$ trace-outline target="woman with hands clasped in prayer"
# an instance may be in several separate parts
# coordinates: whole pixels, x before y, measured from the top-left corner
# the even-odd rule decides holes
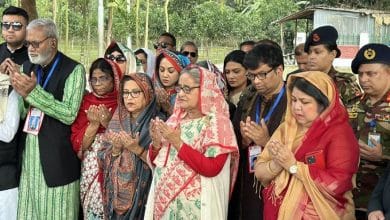
[[[102,146],[102,137],[106,129],[114,111],[116,110],[118,97],[119,86],[119,82],[122,75],[118,66],[109,60],[101,58],[97,58],[91,65],[89,73],[89,81],[92,91],[84,96],[82,102],[78,115],[71,128],[72,130],[71,139],[74,150],[81,160],[81,169],[80,192],[81,204],[83,209],[84,219],[104,219],[103,205],[101,185],[102,183],[98,166],[97,152]]]
[[[287,87],[288,105],[285,120],[274,133],[256,162],[255,169],[256,176],[265,187],[263,191],[264,207],[264,219],[354,219],[354,207],[352,197],[353,177],[357,171],[359,156],[359,148],[351,128],[348,123],[348,116],[340,100],[331,78],[324,73],[312,71],[289,76]]]
[[[106,134],[105,148],[101,149],[99,156],[101,160],[101,166],[103,170],[103,198],[107,219],[143,219],[146,200],[152,178],[152,173],[146,162],[147,150],[151,142],[149,131],[149,126],[150,120],[158,115],[156,111],[156,100],[151,79],[145,73],[133,73],[123,77],[120,88],[120,94],[118,107],[114,114],[112,119],[109,124]]]
[[[145,219],[227,219],[228,200],[234,184],[238,165],[238,149],[232,125],[229,119],[228,106],[216,82],[215,74],[203,68],[196,66],[190,66],[182,71],[176,88],[177,96],[172,116],[165,123],[158,118],[151,123],[150,131],[153,141],[148,153],[148,159],[154,170],[152,183],[148,198]]]

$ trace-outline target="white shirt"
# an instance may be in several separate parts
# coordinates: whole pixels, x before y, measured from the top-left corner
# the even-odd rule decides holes
[[[4,120],[0,125],[0,141],[2,141],[8,143],[12,141],[18,129],[19,125],[20,118],[20,114],[18,106],[18,98],[20,97],[18,93],[14,90],[12,90],[8,97],[6,114],[5,115]]]

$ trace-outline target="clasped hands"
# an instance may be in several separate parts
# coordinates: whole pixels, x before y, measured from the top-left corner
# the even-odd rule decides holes
[[[175,129],[172,128],[167,125],[163,120],[159,119],[159,117],[155,117],[157,118],[151,120],[149,131],[152,139],[153,145],[154,148],[157,149],[161,148],[161,139],[163,138],[173,145],[177,151],[179,151],[183,143],[180,137],[181,137],[181,133],[180,126],[179,126]]]
[[[99,126],[100,124],[105,127],[107,127],[112,116],[111,112],[111,108],[109,109],[104,105],[100,104],[102,105],[95,106],[97,105],[91,105],[88,110],[85,110],[88,120],[92,125]]]
[[[140,156],[141,152],[143,152],[143,148],[139,145],[139,141],[140,137],[138,132],[134,135],[132,135],[124,131],[115,132],[110,130],[105,135],[104,139],[112,144],[112,154],[118,155],[119,154],[124,150],[122,149],[126,149],[134,153],[139,156]]]
[[[249,146],[252,142],[256,145],[259,146],[265,146],[270,138],[267,126],[263,118],[258,125],[255,121],[251,121],[250,117],[248,116],[245,121],[241,121],[240,124],[240,130],[242,137],[242,143],[245,147]]]
[[[16,64],[9,58],[7,58],[0,66],[0,70],[1,72],[9,75],[12,86],[15,91],[24,98],[26,98],[30,92],[34,89],[37,83],[37,79],[35,73],[31,71],[31,76],[25,75],[27,74],[20,73],[20,66]]]
[[[287,146],[281,143],[277,140],[270,140],[267,146],[268,151],[270,156],[271,156],[272,160],[277,168],[277,171],[279,171],[283,168],[287,170],[293,165],[296,164],[296,160],[294,155],[291,150],[287,148]]]

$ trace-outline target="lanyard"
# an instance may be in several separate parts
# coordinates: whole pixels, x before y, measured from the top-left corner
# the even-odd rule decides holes
[[[50,79],[53,74],[56,67],[57,66],[60,59],[60,56],[59,53],[56,57],[55,61],[53,65],[50,69],[49,73],[43,85],[43,89],[45,89]],[[37,72],[38,73],[37,76],[37,82],[40,86],[41,85],[42,75],[42,70],[41,66],[39,66]]]
[[[276,108],[276,107],[279,103],[285,91],[285,87],[284,85],[282,89],[279,93],[276,99],[271,108],[268,112],[264,119],[264,120],[266,124],[269,120],[273,112]],[[259,124],[260,110],[261,106],[260,101],[260,99],[257,104],[256,113],[256,123]]]

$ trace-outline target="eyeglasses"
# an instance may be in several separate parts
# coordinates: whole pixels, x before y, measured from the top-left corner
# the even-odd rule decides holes
[[[111,81],[112,77],[108,76],[103,76],[98,78],[94,77],[90,78],[89,81],[92,85],[95,85],[99,83],[97,82],[102,83],[103,83]]]
[[[108,59],[114,62],[119,63],[123,63],[127,61],[126,57],[123,55],[113,56],[115,55],[109,54],[106,57],[106,59]]]
[[[165,42],[160,42],[162,43],[157,43],[153,44],[154,48],[154,49],[158,49],[160,47],[164,49],[168,47],[169,45],[173,45],[172,44]]]
[[[188,57],[189,54],[191,57],[195,57],[198,55],[196,54],[198,53],[194,52],[183,51],[182,54]]]
[[[130,91],[123,91],[122,93],[122,97],[124,98],[128,98],[130,96],[133,98],[137,98],[141,95],[142,91],[140,90],[134,90]]]
[[[252,81],[256,79],[256,78],[262,80],[266,79],[267,75],[268,74],[274,70],[273,68],[268,71],[263,73],[258,73],[256,74],[248,72],[246,75],[248,79],[252,80]]]
[[[44,42],[45,41],[51,37],[46,37],[46,38],[40,41],[25,41],[24,44],[27,48],[31,45],[32,47],[36,49],[40,47],[40,44]]]
[[[196,88],[200,88],[200,86],[191,87],[187,86],[176,86],[175,89],[176,92],[179,93],[181,92],[179,91],[182,91],[186,94],[190,94],[192,90]]]
[[[12,26],[12,28],[14,31],[18,31],[22,29],[23,26],[24,25],[19,22],[1,22],[2,29],[5,30],[9,30]]]

